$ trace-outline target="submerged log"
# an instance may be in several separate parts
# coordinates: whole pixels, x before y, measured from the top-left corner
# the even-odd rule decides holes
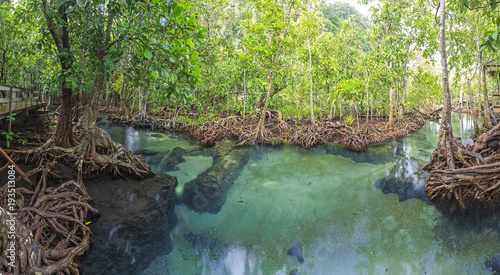
[[[214,160],[213,165],[195,179],[189,182],[185,183],[182,197],[182,201],[188,206],[198,212],[218,213],[222,207],[226,200],[227,195],[234,181],[239,175],[244,166],[250,158],[249,149],[238,147],[235,148],[233,143],[227,142],[223,142],[218,144],[211,150],[214,150]]]

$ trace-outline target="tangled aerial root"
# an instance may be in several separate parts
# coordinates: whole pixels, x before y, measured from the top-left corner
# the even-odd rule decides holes
[[[404,129],[405,135],[409,133],[414,132],[421,128],[421,126],[425,124],[425,122],[423,114],[417,111],[413,108],[406,108],[403,116],[399,116],[394,119],[394,122],[399,128]]]
[[[11,234],[11,226],[15,226],[15,259],[7,257],[7,253],[0,254],[0,270],[2,274],[48,274],[80,274],[81,265],[77,257],[83,255],[89,248],[92,242],[90,229],[86,226],[100,215],[99,211],[92,206],[92,201],[83,184],[76,181],[69,181],[57,187],[49,187],[47,183],[47,177],[51,174],[48,165],[40,169],[41,173],[39,181],[34,188],[18,187],[14,189],[6,184],[0,189],[1,196],[0,203],[0,243],[6,248],[8,243],[13,240]],[[8,199],[8,194],[15,189],[15,207]],[[14,266],[9,265],[8,262],[15,262]],[[17,213],[14,217],[11,213]]]
[[[454,147],[453,156],[456,161],[456,166],[460,169],[444,169],[446,161],[442,153],[436,150],[431,157],[432,166],[427,181],[425,191],[430,201],[441,207],[442,210],[449,213],[468,214],[482,212],[491,212],[500,207],[500,148],[499,144],[500,140],[500,125],[497,125],[489,131],[481,135],[473,146],[463,147],[460,141],[454,140]]]
[[[334,128],[330,127],[325,127],[324,124],[318,123],[304,127],[301,131],[297,131],[293,137],[288,141],[292,144],[299,145],[305,148],[310,148],[310,147],[325,143],[332,139],[335,132]]]
[[[220,140],[226,137],[233,139],[236,139],[240,137],[242,133],[242,128],[245,127],[245,123],[242,117],[236,116],[228,116],[230,117],[223,118],[217,121],[209,121],[205,122],[198,127],[194,128],[191,133],[192,137],[201,140],[201,144],[205,146],[210,146],[215,144],[215,141]]]
[[[35,164],[36,168],[24,174],[21,170],[15,184],[22,184],[22,179],[27,182],[26,186],[18,186],[14,189],[5,184],[0,190],[1,195],[0,204],[0,244],[5,247],[10,241],[10,213],[17,213],[15,222],[16,234],[16,266],[9,266],[6,252],[0,256],[0,274],[34,274],[38,272],[42,274],[81,274],[81,266],[78,257],[82,255],[89,249],[92,242],[90,231],[87,224],[99,217],[99,211],[92,206],[92,200],[88,194],[82,180],[85,177],[90,177],[100,173],[119,175],[125,173],[139,177],[147,176],[152,174],[149,166],[140,156],[136,156],[126,147],[113,141],[107,132],[97,127],[93,127],[87,130],[77,146],[69,148],[56,147],[51,137],[45,144],[35,149],[27,150],[11,150],[12,160],[0,147],[4,158],[11,164],[15,166],[12,159],[23,159]],[[47,180],[53,178],[60,178],[59,169],[63,163],[75,163],[74,169],[77,175],[77,180],[69,181],[57,186]],[[15,190],[15,208],[8,199],[8,194]],[[37,178],[37,185],[33,184],[31,178]],[[0,171],[9,167],[4,165]]]
[[[395,137],[401,137],[418,130],[424,124],[423,113],[408,107],[401,121],[396,120],[398,125],[388,129],[380,122],[355,128],[340,122],[324,121],[316,121],[314,125],[307,121],[284,121],[281,112],[274,110],[266,110],[266,119],[261,126],[256,119],[237,116],[229,116],[216,121],[209,121],[202,123],[187,124],[180,122],[175,122],[175,115],[168,119],[150,117],[144,114],[136,116],[132,121],[122,121],[137,127],[162,131],[176,131],[188,133],[194,138],[199,140],[203,146],[212,146],[217,141],[226,138],[238,141],[239,146],[250,145],[261,142],[266,143],[282,142],[284,141],[307,148],[334,141],[353,150],[363,150],[368,146]]]

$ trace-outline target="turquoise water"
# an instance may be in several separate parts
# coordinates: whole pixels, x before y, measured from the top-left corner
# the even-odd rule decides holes
[[[289,146],[275,147],[269,146],[257,147],[236,180],[221,211],[216,214],[199,214],[182,205],[177,205],[175,211],[180,221],[171,234],[174,249],[170,254],[157,257],[142,274],[287,274],[296,269],[302,274],[490,274],[483,262],[500,252],[499,226],[492,228],[481,228],[470,226],[458,226],[448,220],[425,198],[424,189],[426,174],[420,170],[436,146],[439,123],[428,122],[420,131],[404,138],[391,140],[360,153],[350,152],[335,146],[324,146],[310,150]],[[137,152],[146,150],[150,156],[146,158],[155,172],[166,172],[179,178],[178,194],[182,193],[183,184],[193,179],[212,165],[213,159],[207,155],[187,156],[175,168],[162,166],[160,158],[151,157],[154,153],[169,151],[176,147],[195,148],[197,144],[181,136],[136,130],[128,127],[105,126],[113,138]],[[453,119],[454,135],[467,137],[473,129],[470,117],[454,115]],[[302,243],[305,262],[300,265],[295,257],[287,255],[287,250],[298,242]]]

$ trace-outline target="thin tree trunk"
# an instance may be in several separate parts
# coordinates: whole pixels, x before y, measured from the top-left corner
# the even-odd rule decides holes
[[[128,79],[124,74],[123,76],[122,83],[120,91],[120,109],[123,116],[124,114],[127,118],[130,116],[130,112],[127,106],[128,96],[127,97],[126,92],[128,89]]]
[[[405,64],[404,71],[403,85],[402,92],[402,97],[401,102],[399,105],[399,116],[402,117],[403,115],[403,107],[401,103],[406,103],[406,96],[407,78],[408,64],[409,54],[409,50],[411,45],[410,43],[407,47],[406,52]]]
[[[485,67],[482,63],[482,54],[481,56],[481,62],[483,77],[483,88],[484,107],[483,111],[484,113],[484,123],[483,128],[487,129],[491,129],[492,128],[492,124],[490,114],[489,100],[488,95],[486,77]]]
[[[331,99],[330,100],[330,95],[329,88],[330,90],[330,85],[329,80],[327,75],[328,82],[327,83],[327,87],[328,103],[329,112],[328,115],[328,120],[332,120],[333,117],[332,110],[333,105]]]
[[[481,103],[481,96],[482,88],[481,90],[482,80],[482,71],[480,68],[482,62],[481,61],[482,57],[480,51],[478,54],[478,86],[477,109],[479,113],[482,108]],[[480,117],[481,115],[479,114],[478,116]],[[479,46],[479,41],[478,44]]]
[[[471,89],[471,80],[469,79],[467,79],[468,86],[469,102],[469,107],[471,110],[472,120],[473,118],[474,131],[475,135],[478,135],[479,133],[479,128],[476,117],[474,107],[472,94]]]
[[[267,111],[267,109],[269,102],[271,90],[273,85],[274,77],[274,72],[271,72],[269,77],[268,80],[268,87],[266,95],[266,98],[262,113],[260,117],[259,121],[257,125],[256,134],[257,139],[259,138],[263,138],[264,136],[264,123]]]
[[[74,146],[72,123],[72,89],[67,87],[66,82],[70,77],[72,65],[71,62],[71,58],[68,58],[66,54],[61,53],[70,53],[70,45],[69,32],[66,25],[61,25],[61,32],[60,34],[53,20],[49,15],[52,11],[48,9],[47,0],[42,0],[42,8],[47,21],[48,27],[59,53],[60,53],[59,58],[61,65],[61,72],[64,76],[61,89],[61,102],[58,120],[54,137],[54,146],[69,147]],[[68,23],[65,7],[61,16],[62,21]]]
[[[391,81],[389,89],[389,122],[388,120],[387,126],[391,126],[393,125],[394,109],[394,103],[392,85],[393,85],[392,81]],[[389,70],[390,71],[392,71],[392,61],[390,61]]]
[[[451,119],[451,98],[449,88],[448,69],[446,47],[445,26],[445,22],[446,14],[445,9],[446,5],[445,0],[440,0],[441,11],[439,32],[440,34],[440,46],[442,69],[443,104],[442,118],[441,123],[439,134],[438,143],[438,150],[445,150],[446,154],[446,159],[447,165],[449,169],[455,169],[455,165],[453,157],[453,147],[452,143],[453,139]]]
[[[461,87],[460,92],[460,111],[462,111],[463,107],[463,87]]]
[[[308,39],[307,41],[309,52],[309,62],[310,80],[310,106],[311,118],[311,122],[314,127],[315,124],[314,118],[313,103],[313,88],[312,69],[312,58],[311,53],[310,42]]]
[[[366,91],[366,118],[367,132],[368,130],[369,114],[369,82],[371,81],[367,80]]]
[[[106,78],[105,80],[106,70],[104,60],[106,54],[106,50],[109,44],[110,38],[110,32],[112,25],[112,20],[113,14],[110,1],[107,6],[106,25],[102,27],[102,43],[97,50],[96,57],[97,65],[95,78],[93,88],[89,99],[89,103],[84,112],[80,124],[83,131],[83,143],[86,145],[86,154],[93,154],[98,153],[97,148],[110,149],[113,147],[112,141],[107,133],[97,127],[96,120],[99,114],[101,104],[104,94],[106,91]],[[101,20],[102,18],[104,22],[105,17],[100,9]]]
[[[246,120],[246,103],[247,99],[246,88],[246,69],[244,69],[244,103],[243,118],[245,122]]]
[[[388,125],[393,125],[394,108],[393,107],[393,96],[392,85],[389,89],[389,118]]]

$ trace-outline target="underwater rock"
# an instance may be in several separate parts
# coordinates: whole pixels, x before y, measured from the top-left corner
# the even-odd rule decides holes
[[[293,270],[288,274],[291,275],[301,275],[301,273],[296,269],[294,270]]]
[[[83,263],[84,274],[136,274],[148,267],[151,262],[157,257],[170,253],[172,249],[172,241],[169,234],[177,223],[177,217],[174,212],[175,202],[175,188],[177,184],[176,177],[163,174],[158,174],[153,177],[142,179],[114,179],[110,176],[93,179],[86,182],[87,189],[95,203],[95,207],[102,212],[100,219],[94,224],[90,225],[95,242]]]
[[[149,162],[154,163],[160,163],[163,158],[170,152],[168,151],[166,152],[159,152],[155,154],[150,158]]]
[[[487,261],[484,263],[487,268],[495,274],[500,273],[500,256],[496,256],[489,261]]]
[[[181,200],[184,204],[198,212],[218,213],[225,202],[228,193],[234,181],[239,175],[244,166],[248,162],[250,155],[250,148],[236,148],[232,142],[218,142],[216,146],[206,150],[213,156],[214,160],[213,165],[195,179],[189,182],[185,183]]]
[[[162,171],[173,171],[178,170],[177,165],[178,164],[185,161],[183,157],[183,154],[184,156],[186,150],[180,147],[175,147],[170,153],[164,157],[159,161],[156,163],[161,163],[162,169],[163,167]]]
[[[302,252],[302,246],[301,242],[298,242],[288,250],[287,255],[294,256],[298,259],[299,263],[302,264],[304,263],[304,260]]]
[[[134,150],[134,154],[139,155],[148,156],[152,155],[157,154],[157,152],[147,149],[140,149],[135,151]]]

